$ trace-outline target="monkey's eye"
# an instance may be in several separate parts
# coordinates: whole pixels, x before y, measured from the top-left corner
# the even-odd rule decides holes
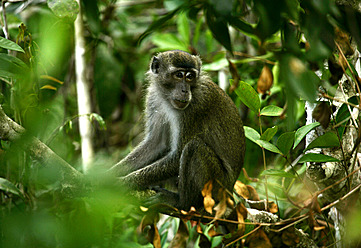
[[[194,73],[190,72],[189,71],[186,75],[186,80],[188,81],[192,81],[195,77]]]
[[[180,79],[184,77],[184,72],[179,71],[180,72],[177,72],[173,75],[177,78]]]

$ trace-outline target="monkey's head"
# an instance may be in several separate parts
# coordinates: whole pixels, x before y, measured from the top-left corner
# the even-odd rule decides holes
[[[192,90],[196,88],[200,73],[202,64],[200,58],[183,51],[176,50],[160,53],[152,58],[148,75],[150,76],[152,83],[156,83],[166,101],[170,102],[175,109],[184,110],[188,106],[192,99]]]

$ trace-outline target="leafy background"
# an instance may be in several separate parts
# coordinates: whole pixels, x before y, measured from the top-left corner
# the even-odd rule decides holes
[[[262,199],[267,198],[277,203],[279,216],[284,219],[307,212],[307,208],[298,210],[294,203],[306,201],[316,189],[305,175],[306,162],[339,161],[331,156],[304,154],[306,150],[316,147],[339,147],[341,137],[334,132],[326,133],[305,149],[305,135],[311,130],[326,123],[322,121],[305,125],[305,101],[315,103],[321,86],[332,96],[343,73],[340,63],[341,54],[337,48],[337,43],[353,67],[346,70],[349,75],[357,74],[352,56],[361,44],[359,25],[361,18],[357,1],[345,5],[340,1],[282,0],[278,1],[258,0],[210,0],[126,1],[105,0],[101,1],[82,1],[88,69],[87,74],[91,84],[94,143],[96,154],[92,172],[87,177],[94,190],[64,199],[58,191],[58,179],[55,171],[42,171],[42,166],[31,159],[21,146],[22,140],[13,144],[1,139],[0,195],[1,219],[0,223],[1,243],[3,247],[151,247],[146,238],[135,231],[145,213],[128,202],[131,201],[106,183],[106,178],[99,177],[98,171],[109,168],[127,154],[142,139],[145,76],[151,56],[161,51],[177,49],[200,55],[205,69],[216,82],[221,83],[220,74],[231,84],[225,88],[240,110],[245,125],[247,150],[244,167],[248,175],[242,174],[239,180],[254,187]],[[1,104],[6,113],[25,128],[29,134],[39,138],[75,168],[81,171],[80,140],[78,126],[74,66],[74,21],[79,11],[79,5],[74,0],[58,0],[34,1],[0,1],[7,10],[2,12],[2,26],[6,18],[10,41],[2,37],[0,41],[0,64]],[[331,245],[336,242],[332,228],[322,231],[315,231],[306,220],[297,224],[321,246]],[[176,218],[158,225],[162,246],[168,245],[167,234],[181,225]],[[356,218],[349,222],[348,236],[358,238],[361,213],[356,211]],[[202,243],[202,236],[187,222],[190,232],[189,240],[196,246]],[[207,236],[208,248],[220,245],[220,238]],[[344,115],[331,122],[336,124],[351,116],[344,105]],[[301,159],[290,170],[286,169],[301,155]],[[319,217],[328,224],[327,212]],[[320,113],[325,113],[330,110],[328,105]],[[358,99],[349,100],[358,105]]]

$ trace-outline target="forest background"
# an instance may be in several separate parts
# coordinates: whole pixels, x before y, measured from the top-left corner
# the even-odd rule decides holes
[[[1,0],[0,72],[1,102],[0,121],[0,241],[1,247],[153,247],[167,247],[174,234],[183,241],[173,241],[172,246],[188,243],[188,247],[221,247],[225,245],[241,247],[357,247],[360,241],[361,217],[359,202],[360,174],[359,148],[361,137],[359,110],[360,89],[361,4],[357,1],[269,0],[156,0],[122,1],[110,0],[78,2],[74,0]],[[200,55],[203,61],[203,68],[231,97],[239,109],[245,126],[246,138],[246,156],[240,186],[248,189],[236,191],[237,204],[273,213],[277,220],[246,225],[240,223],[254,222],[237,208],[238,226],[230,233],[219,233],[215,223],[201,224],[192,211],[184,212],[180,219],[171,217],[155,226],[157,217],[117,189],[102,173],[121,159],[142,139],[145,79],[151,57],[158,52],[177,49]],[[212,210],[216,215],[220,213],[219,207]],[[262,208],[251,202],[264,203]],[[308,235],[301,234],[294,230],[300,230]]]

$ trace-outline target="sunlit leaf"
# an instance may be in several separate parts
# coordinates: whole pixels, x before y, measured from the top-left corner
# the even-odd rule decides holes
[[[310,143],[306,149],[307,150],[309,150],[315,148],[323,148],[338,147],[340,144],[339,140],[335,132],[328,132],[323,135],[318,137]]]
[[[12,183],[6,179],[4,178],[0,178],[0,190],[14,194],[20,196],[21,198],[25,198],[24,197],[20,190]]]
[[[236,94],[240,97],[241,101],[249,108],[254,111],[254,112],[259,113],[259,112],[261,105],[260,99],[258,94],[251,85],[243,81],[240,81],[239,83],[239,87],[236,89],[235,90]]]
[[[220,59],[215,61],[211,63],[203,65],[202,69],[206,71],[217,71],[222,69],[228,67],[229,64],[226,58],[222,58]]]
[[[189,21],[186,14],[184,13],[183,13],[179,15],[177,19],[177,24],[178,32],[186,44],[189,44],[190,42],[190,30]]]
[[[255,143],[259,145],[261,147],[267,150],[275,153],[282,154],[282,152],[274,145],[269,142],[268,142],[264,140],[257,140]]]
[[[204,208],[208,213],[212,214],[215,203],[214,199],[212,197],[212,187],[213,189],[212,179],[205,184],[203,189],[202,192]]]
[[[260,174],[263,176],[267,175],[268,176],[284,177],[289,178],[295,178],[296,176],[290,173],[283,170],[271,169],[267,169],[269,170],[265,170]]]
[[[320,125],[320,123],[319,122],[315,122],[301,127],[296,131],[295,136],[295,141],[293,147],[293,149],[297,146],[308,133],[309,132],[316,127]]]
[[[261,137],[259,133],[254,129],[250,127],[246,126],[244,126],[244,129],[246,138],[250,139],[251,141],[256,143],[257,140],[260,140]]]
[[[327,155],[321,154],[312,153],[308,153],[301,157],[301,159],[297,162],[301,163],[308,162],[339,162],[339,160],[333,157]]]
[[[266,106],[261,110],[260,115],[267,116],[279,116],[283,113],[283,109],[277,106],[273,105],[270,105]]]
[[[25,53],[24,51],[19,45],[12,41],[7,39],[0,36],[0,47],[2,47],[2,48],[14,51],[18,51],[20,52]]]
[[[165,33],[160,33],[152,36],[152,42],[159,47],[160,50],[179,50],[188,51],[188,46],[178,38],[175,34]]]

